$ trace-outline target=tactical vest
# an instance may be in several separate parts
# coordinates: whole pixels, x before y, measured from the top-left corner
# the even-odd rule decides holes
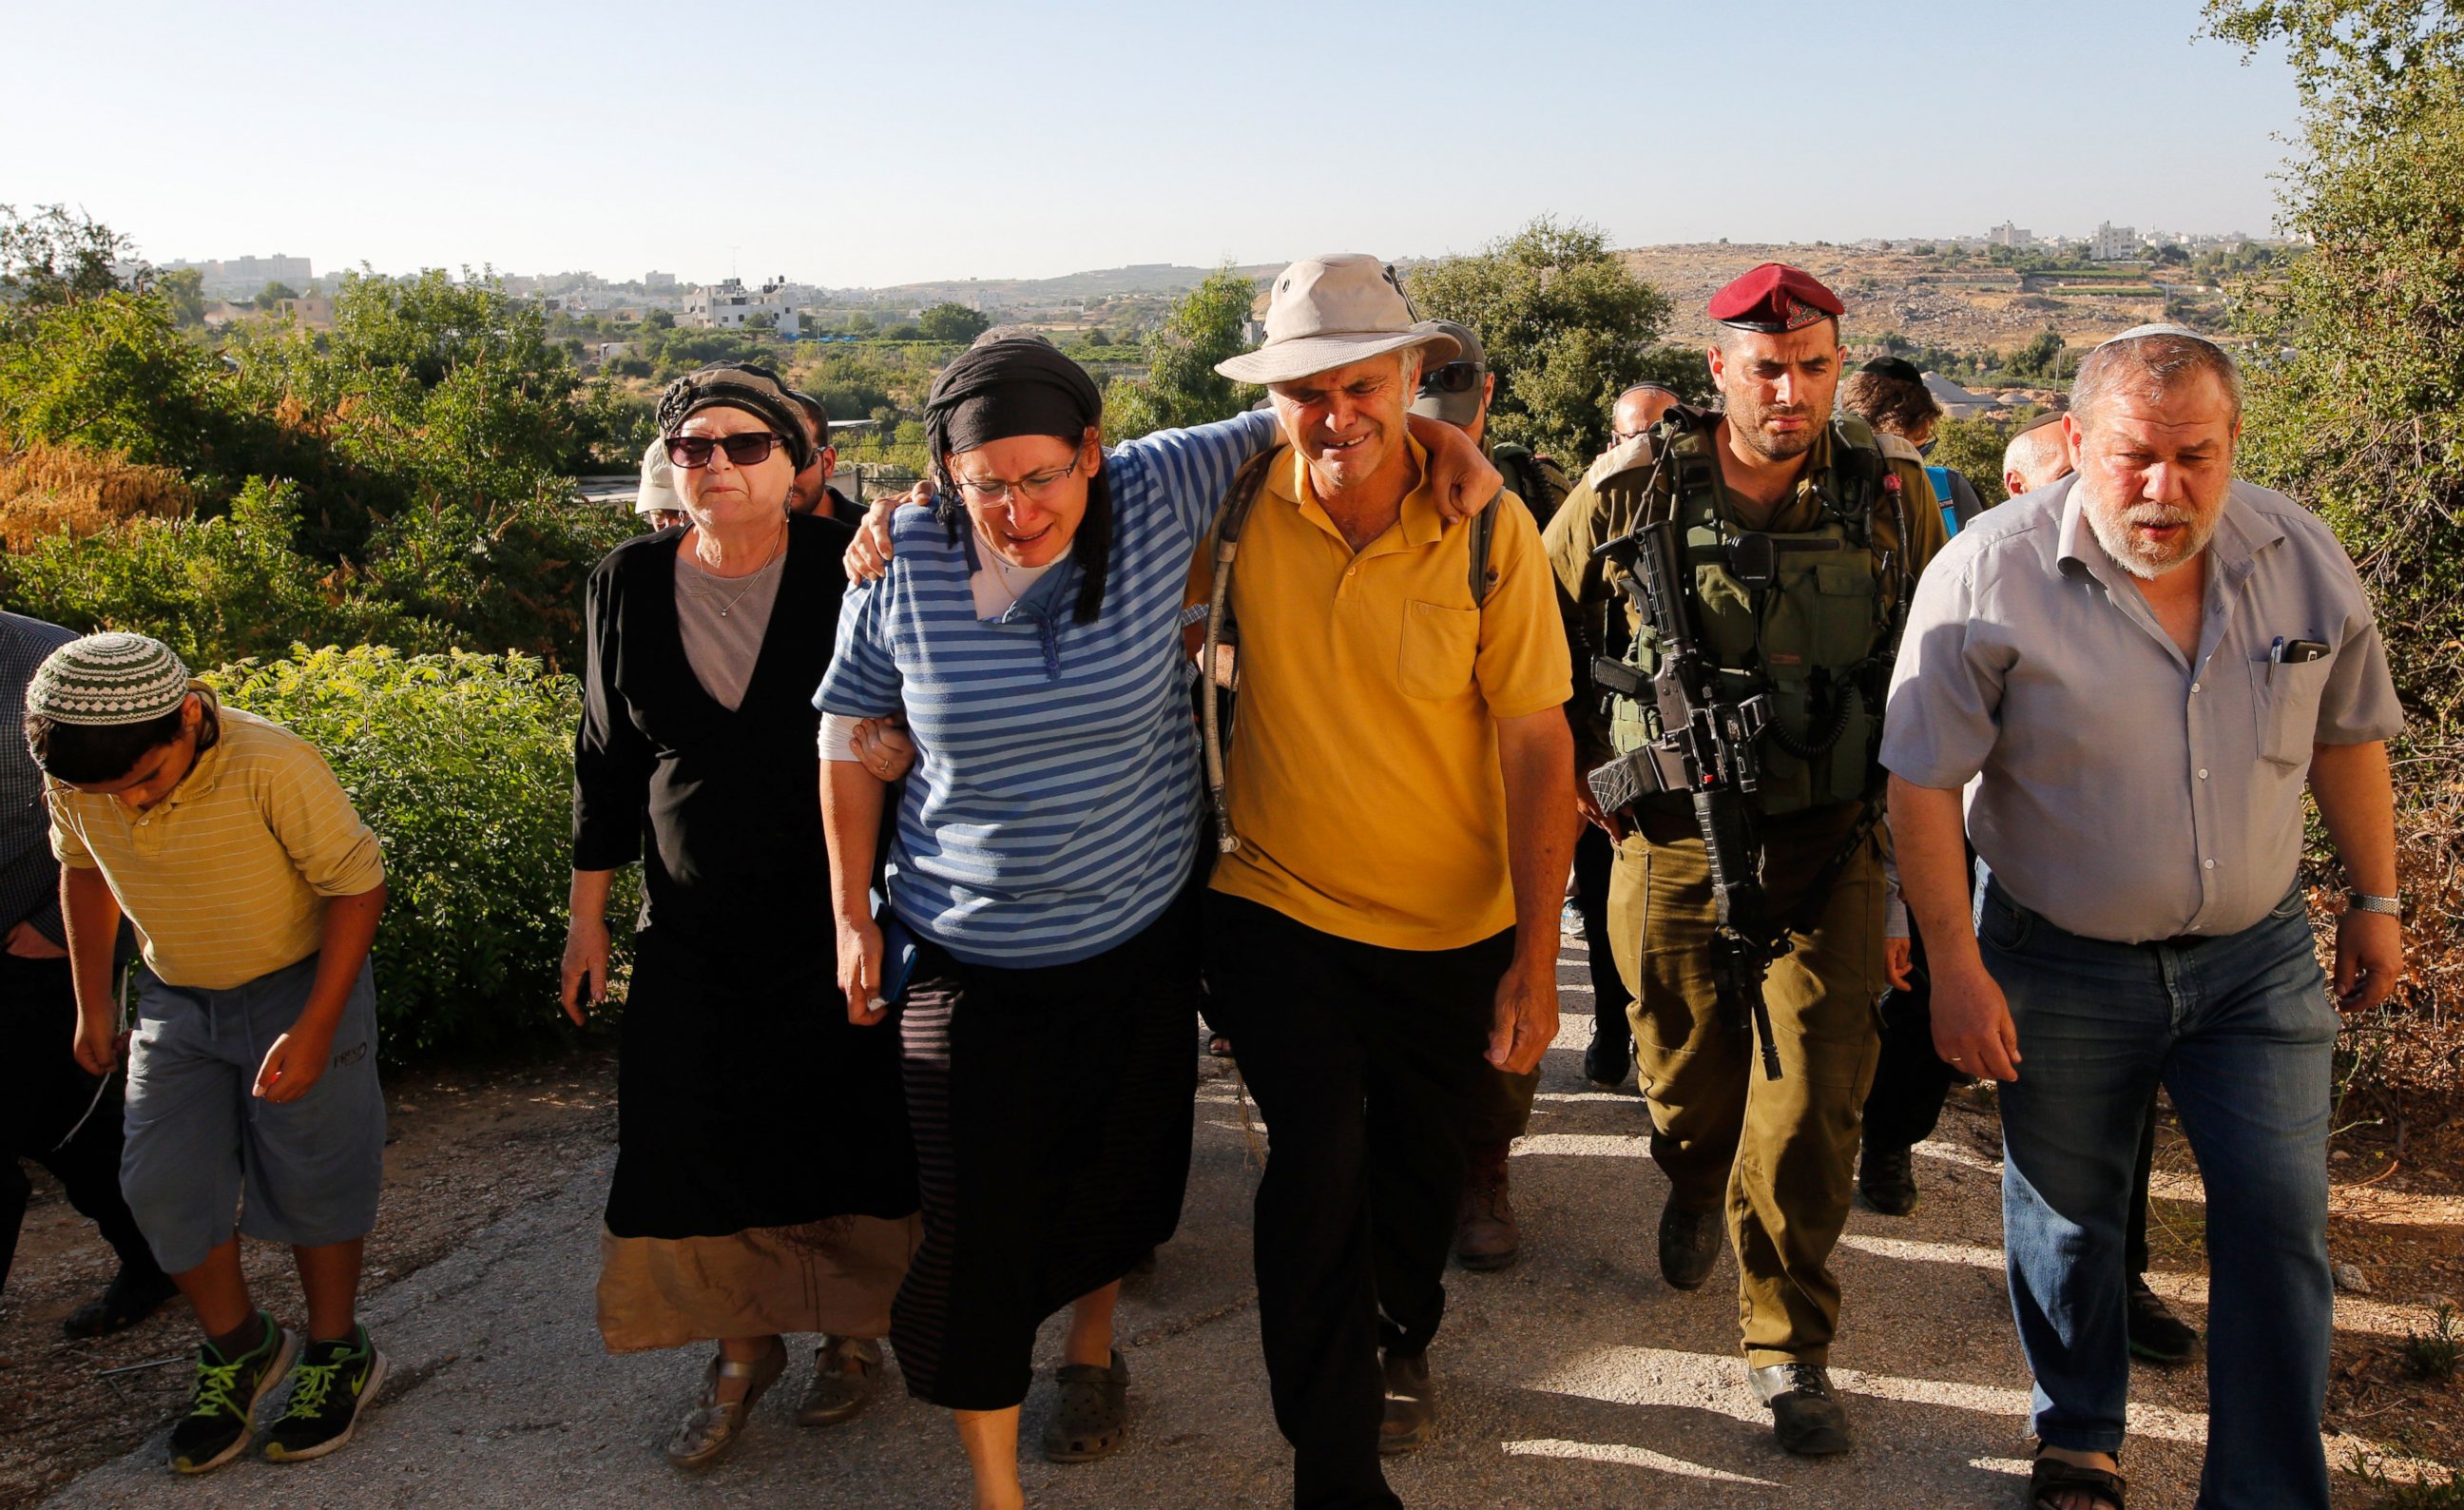
[[[1769,817],[1864,797],[1878,768],[1882,706],[1903,598],[1885,579],[1873,536],[1874,510],[1900,490],[1868,426],[1844,415],[1831,426],[1831,474],[1820,481],[1824,512],[1812,529],[1796,533],[1763,532],[1776,549],[1764,561],[1765,580],[1733,548],[1744,532],[1722,513],[1715,428],[1664,423],[1654,434],[1660,462],[1599,484],[1605,490],[1627,478],[1641,492],[1629,518],[1678,521],[1702,640],[1716,664],[1722,699],[1769,696],[1771,717],[1757,744],[1762,781],[1749,800]],[[1612,701],[1612,744],[1622,754],[1661,734],[1656,706],[1619,697]],[[1645,620],[1623,658],[1647,678],[1658,667],[1658,637]],[[1683,793],[1650,798],[1676,812],[1690,811]]]

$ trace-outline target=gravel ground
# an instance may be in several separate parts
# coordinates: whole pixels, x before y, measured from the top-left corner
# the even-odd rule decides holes
[[[1434,1354],[1442,1431],[1433,1447],[1389,1467],[1397,1490],[1415,1507],[1816,1505],[1973,1506],[2020,1504],[2028,1384],[2002,1291],[1995,1131],[1989,1109],[1956,1103],[1917,1162],[1925,1201],[1904,1221],[1858,1210],[1839,1256],[1847,1307],[1834,1364],[1859,1433],[1857,1452],[1827,1462],[1795,1461],[1777,1451],[1742,1376],[1729,1260],[1702,1293],[1680,1296],[1658,1278],[1651,1242],[1664,1183],[1646,1156],[1640,1103],[1580,1080],[1590,1010],[1575,944],[1567,959],[1566,1028],[1551,1056],[1535,1121],[1512,1166],[1527,1248],[1513,1271],[1450,1278],[1450,1316]],[[351,1449],[320,1463],[281,1468],[243,1459],[205,1481],[177,1481],[160,1467],[160,1439],[83,1477],[47,1502],[57,1507],[694,1506],[783,1501],[863,1508],[966,1505],[964,1460],[945,1417],[891,1388],[855,1423],[819,1433],[792,1426],[800,1368],[767,1400],[735,1456],[694,1478],[669,1470],[658,1449],[697,1385],[698,1352],[605,1358],[591,1323],[597,1232],[611,1147],[578,1147],[570,1171],[439,1261],[375,1294],[365,1310],[394,1371]],[[1025,1407],[1029,1502],[1040,1507],[1273,1507],[1289,1502],[1288,1454],[1273,1429],[1259,1353],[1246,1233],[1262,1130],[1248,1129],[1235,1082],[1209,1061],[1185,1221],[1153,1277],[1133,1280],[1121,1318],[1133,1380],[1133,1442],[1109,1462],[1056,1468],[1033,1452],[1051,1395],[1043,1383]],[[2133,1504],[2149,1510],[2190,1504],[2204,1428],[2202,1379],[2196,1369],[2134,1376]],[[2205,1282],[2187,1266],[2152,1279],[2199,1321]],[[1058,1362],[1059,1324],[1045,1329],[1042,1363]]]

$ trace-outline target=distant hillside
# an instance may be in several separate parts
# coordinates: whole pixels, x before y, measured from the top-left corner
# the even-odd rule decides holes
[[[921,307],[948,300],[1017,314],[1031,314],[1097,300],[1144,295],[1177,295],[1195,287],[1215,269],[1169,264],[1141,264],[1038,279],[959,279],[917,283],[875,289],[834,291],[834,299],[844,301],[852,296],[870,300],[881,304]],[[1256,278],[1264,278],[1280,269],[1281,263],[1238,269]]]
[[[1780,261],[1802,267],[1837,292],[1847,307],[1843,332],[1852,347],[1869,346],[1883,335],[1897,334],[1922,344],[1962,349],[2015,347],[2049,327],[2060,330],[2071,346],[2089,345],[2129,326],[2161,318],[2163,300],[2152,292],[2027,291],[2017,274],[1968,265],[1949,269],[1936,256],[1820,245],[1697,244],[1630,249],[1619,253],[1630,268],[1669,295],[1676,307],[1671,339],[1692,341],[1706,337],[1710,322],[1703,312],[1712,293],[1735,277],[1765,261]],[[2145,290],[2144,279],[2124,278],[2116,288]]]
[[[1852,347],[1869,347],[1884,335],[1897,334],[1915,344],[1966,350],[2015,348],[2049,327],[2058,329],[2073,346],[2088,345],[2132,324],[2163,318],[2164,301],[2136,272],[2100,274],[2111,290],[2039,278],[2029,287],[2017,274],[1967,262],[1955,266],[1935,255],[1820,245],[1693,244],[1629,248],[1619,254],[1636,273],[1667,292],[1675,307],[1669,339],[1691,343],[1708,334],[1703,309],[1715,289],[1760,262],[1777,260],[1804,267],[1837,290],[1849,306],[1844,328]],[[961,279],[833,292],[832,303],[914,309],[948,300],[966,303],[1009,319],[1074,324],[1089,301],[1128,300],[1133,327],[1154,317],[1163,302],[1198,285],[1213,269],[1171,264],[1143,264],[1038,279]],[[1265,262],[1236,269],[1263,282],[1284,264]]]

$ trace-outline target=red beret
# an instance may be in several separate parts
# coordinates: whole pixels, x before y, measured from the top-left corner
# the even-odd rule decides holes
[[[1712,320],[1736,328],[1764,333],[1779,333],[1797,330],[1826,318],[1839,318],[1844,306],[1835,294],[1804,270],[1779,263],[1765,263],[1732,281],[1713,296],[1705,311]]]

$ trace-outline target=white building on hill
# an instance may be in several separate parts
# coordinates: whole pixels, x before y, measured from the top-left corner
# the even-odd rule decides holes
[[[2137,257],[2143,241],[2134,228],[2101,223],[2090,241],[2088,255],[2090,260],[2123,260]]]

